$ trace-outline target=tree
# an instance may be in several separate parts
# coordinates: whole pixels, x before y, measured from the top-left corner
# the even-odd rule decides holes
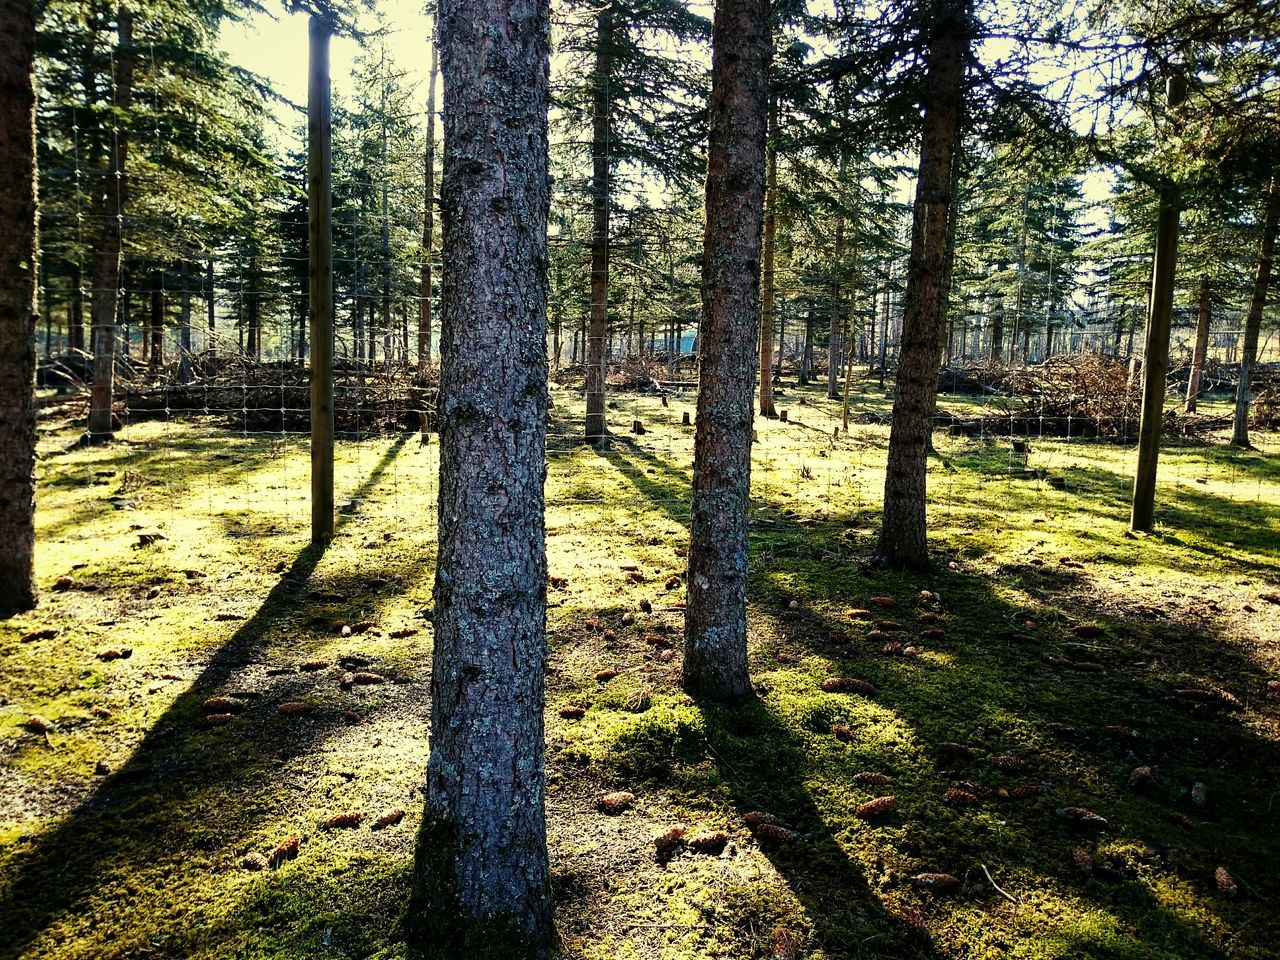
[[[747,525],[765,177],[770,41],[769,0],[718,0],[714,17],[709,157],[707,170],[699,382],[685,627],[684,688],[694,695],[731,703],[751,696],[746,654]]]
[[[570,5],[563,52],[577,60],[590,62],[590,70],[580,70],[587,82],[565,92],[561,105],[570,126],[589,127],[591,224],[588,327],[586,333],[586,398],[585,439],[595,442],[607,433],[605,418],[605,368],[608,349],[611,239],[611,212],[617,190],[619,168],[630,165],[670,182],[689,176],[694,168],[696,134],[701,130],[692,120],[691,95],[698,91],[698,72],[690,67],[680,47],[705,35],[706,21],[678,0],[640,0],[626,4],[615,0],[592,0]]]
[[[0,8],[0,543],[0,618],[35,607],[37,598],[33,567],[35,532],[34,527],[36,418],[34,397],[35,351],[35,302],[37,257],[34,57],[36,40],[34,0],[7,0]]]
[[[925,491],[928,450],[935,407],[943,325],[947,303],[948,247],[947,236],[953,196],[952,162],[960,134],[966,68],[969,60],[972,29],[969,0],[935,0],[928,6],[928,69],[924,118],[903,316],[903,327],[886,474],[883,520],[876,554],[892,567],[923,569],[928,565]]]
[[[1255,278],[1246,323],[1233,422],[1232,445],[1251,449],[1248,428],[1252,373],[1256,358],[1259,335],[1271,277],[1277,231],[1280,226],[1280,184],[1273,178],[1267,191],[1260,231],[1260,245]]]
[[[441,193],[444,277],[441,317],[439,544],[435,590],[435,635],[427,799],[406,929],[415,945],[451,956],[543,957],[552,935],[551,896],[544,813],[544,669],[547,656],[544,497],[546,419],[549,401],[546,363],[549,13],[547,0],[446,0],[440,4],[439,35],[444,94],[444,171]]]

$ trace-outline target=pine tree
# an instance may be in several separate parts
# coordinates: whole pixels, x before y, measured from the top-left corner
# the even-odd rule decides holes
[[[36,10],[33,0],[7,0],[0,8],[0,543],[0,618],[35,607],[37,598],[33,562],[35,543],[34,516],[36,424],[34,391],[36,278],[37,273],[35,107],[34,71]]]
[[[718,0],[713,27],[713,59],[703,272],[700,367],[685,629],[684,686],[692,694],[730,703],[751,696],[746,654],[747,519],[756,347],[767,128],[770,21],[768,0]]]

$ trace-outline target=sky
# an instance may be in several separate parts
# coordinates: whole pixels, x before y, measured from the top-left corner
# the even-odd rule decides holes
[[[278,93],[305,108],[307,87],[308,43],[307,17],[299,14],[281,14],[275,18],[257,13],[241,23],[223,26],[222,45],[233,62],[267,78]],[[414,96],[425,105],[428,56],[427,38],[431,22],[422,11],[422,0],[378,0],[378,8],[389,31],[398,66],[410,74],[409,82],[418,84]],[[336,36],[331,43],[331,75],[334,94],[343,95],[352,90],[351,73],[360,48],[357,40]],[[375,26],[372,16],[366,18],[366,27]]]

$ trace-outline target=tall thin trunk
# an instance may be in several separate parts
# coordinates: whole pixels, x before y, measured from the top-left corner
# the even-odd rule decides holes
[[[35,371],[36,264],[38,255],[34,69],[36,8],[33,0],[8,0],[0,6],[0,544],[0,618],[34,608],[37,601],[34,568],[35,450],[36,446]]]
[[[607,431],[605,416],[605,385],[606,341],[608,334],[610,158],[611,122],[610,86],[613,67],[614,7],[608,0],[598,14],[593,92],[592,187],[593,232],[591,241],[590,324],[587,343],[585,438],[589,441],[599,440]]]
[[[772,379],[773,373],[773,355],[772,342],[775,307],[775,269],[777,178],[777,157],[775,140],[777,135],[777,104],[774,100],[769,111],[769,140],[766,147],[766,187],[763,230],[763,256],[761,276],[761,298],[759,342],[760,346],[759,365],[759,411],[762,416],[776,418]]]
[[[814,349],[815,321],[815,308],[811,299],[807,306],[805,317],[804,338],[801,354],[800,369],[797,377],[799,385],[808,385],[812,376],[812,372]]]
[[[1004,327],[1006,312],[1004,301],[1003,300],[994,306],[992,313],[990,350],[988,359],[990,363],[998,363],[1004,361]]]
[[[940,357],[940,341],[947,300],[947,231],[952,212],[954,189],[952,169],[963,109],[965,72],[970,55],[970,0],[936,0],[931,10],[926,102],[905,297],[902,332],[886,474],[883,520],[877,552],[884,562],[893,567],[921,569],[927,566],[926,501],[927,455],[935,406]]]
[[[81,266],[77,263],[72,266],[71,279],[69,318],[69,349],[73,351],[83,350],[85,346],[84,327],[84,300],[83,277]]]
[[[1253,367],[1256,361],[1261,324],[1270,284],[1277,230],[1280,225],[1280,183],[1273,179],[1269,186],[1261,237],[1257,269],[1244,334],[1244,342],[1235,403],[1232,444],[1240,447],[1251,448],[1248,423],[1251,398],[1251,383]]]
[[[713,29],[712,82],[702,286],[702,321],[699,329],[700,379],[697,409],[683,675],[685,690],[719,701],[739,701],[752,695],[746,653],[747,526],[754,380],[767,136],[768,70],[771,43],[769,0],[717,0]]]
[[[472,956],[486,943],[516,934],[509,957],[543,958],[554,934],[544,808],[544,672],[547,655],[544,487],[546,420],[548,408],[546,343],[548,178],[549,12],[547,0],[442,0],[440,11],[445,166],[441,192],[444,270],[441,327],[439,538],[436,580],[427,799],[406,926],[412,942],[449,956]]]
[[[1208,275],[1202,275],[1200,282],[1196,334],[1185,402],[1184,411],[1189,414],[1196,412],[1198,399],[1202,388],[1203,371],[1206,357],[1210,328],[1212,303],[1210,281]]]
[[[115,127],[109,133],[108,163],[101,184],[95,192],[94,219],[103,231],[96,239],[92,261],[92,284],[91,319],[94,361],[87,431],[89,440],[109,439],[113,433],[113,405],[117,304],[121,267],[122,225],[127,195],[126,177],[128,138],[126,130]],[[121,4],[117,14],[117,45],[114,54],[114,104],[120,110],[128,110],[132,101],[133,71],[132,13]]]
[[[435,205],[435,135],[438,41],[434,19],[430,46],[424,165],[424,187],[423,250],[420,274],[420,307],[418,345],[419,368],[425,368],[430,364],[433,347],[433,324],[431,298],[433,285],[432,258],[434,254]]]
[[[181,289],[180,298],[179,331],[180,359],[178,373],[178,380],[183,383],[191,382],[192,376],[191,355],[192,349],[191,326],[191,263],[184,259],[180,264],[180,275]]]
[[[331,26],[318,15],[312,15],[309,25],[307,180],[308,202],[308,280],[312,338],[310,371],[311,541],[314,546],[330,543],[335,532],[334,501],[334,394],[333,371],[335,320],[333,304],[332,172],[332,122],[330,68]],[[212,291],[212,261],[210,265],[210,287]]]
[[[843,201],[843,190],[847,167],[847,155],[843,145],[840,150],[836,188],[837,196],[830,302],[830,326],[828,336],[827,396],[831,399],[840,399],[839,380],[840,333],[843,313],[842,302],[842,289],[843,251],[845,224]]]
[[[164,288],[163,269],[155,268],[152,272],[151,280],[149,326],[150,340],[150,358],[149,369],[153,374],[159,372],[164,362],[163,330],[164,322]]]
[[[207,350],[211,357],[216,357],[218,352],[215,309],[216,305],[215,274],[215,266],[214,261],[211,257],[207,262],[205,279],[207,335]]]

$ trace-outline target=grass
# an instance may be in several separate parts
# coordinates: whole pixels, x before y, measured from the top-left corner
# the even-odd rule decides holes
[[[839,407],[816,390],[784,389],[789,422],[759,420],[754,459],[750,627],[757,702],[734,712],[696,704],[679,690],[681,586],[689,509],[692,430],[679,425],[693,398],[613,397],[609,417],[618,437],[603,451],[573,443],[581,400],[556,390],[548,478],[549,623],[548,820],[563,953],[573,958],[809,957],[1268,958],[1280,934],[1276,795],[1280,646],[1272,595],[1280,578],[1280,441],[1264,434],[1257,453],[1189,443],[1164,450],[1156,534],[1135,539],[1125,531],[1133,449],[1097,441],[1033,438],[1026,460],[1003,442],[940,437],[929,475],[935,572],[915,577],[868,568],[877,525],[887,429],[875,424],[833,437]],[[0,624],[0,958],[239,957],[403,957],[398,934],[426,764],[437,447],[408,435],[339,445],[339,535],[326,551],[308,546],[306,438],[240,435],[202,424],[140,423],[110,447],[67,452],[69,426],[44,435],[39,515],[41,610]],[[728,835],[720,856],[683,851],[659,864],[653,840],[674,824]],[[1239,711],[1192,707],[1177,689],[1221,686],[1243,701]],[[246,707],[226,727],[200,728],[205,699],[233,693]],[[799,835],[790,842],[756,837],[743,819],[749,811],[769,812]],[[259,872],[242,863],[297,835],[298,858]],[[342,688],[340,659],[354,655],[387,682]],[[1108,819],[1101,833],[1081,833],[1054,811],[1078,805]],[[886,655],[867,635],[880,620],[919,656]],[[619,817],[595,812],[597,793],[630,790],[637,804]],[[923,871],[954,874],[957,890],[930,894],[909,881]],[[900,798],[893,813],[862,820],[856,806],[886,792]],[[874,696],[823,691],[831,675],[869,680]],[[885,412],[885,397],[868,381],[855,394],[856,411]],[[358,829],[323,829],[326,818],[349,809],[367,814]],[[1233,900],[1215,890],[1215,868],[1225,865],[1242,887]],[[943,802],[954,783],[981,797],[973,808]],[[397,807],[407,812],[399,825],[373,832],[368,821]],[[1005,801],[999,791],[1039,783],[1045,795]],[[1097,662],[1101,673],[1057,667],[1047,657]],[[1102,868],[1085,876],[1071,857],[1079,846]],[[1127,785],[1137,766],[1155,770],[1146,790]],[[858,772],[889,775],[888,786],[860,786]],[[34,713],[55,725],[46,736],[24,726]],[[312,706],[302,717],[277,714],[286,700]],[[989,762],[1007,754],[1025,767],[1004,773]],[[942,743],[969,745],[971,761],[947,755]],[[1188,802],[1192,784],[1207,785],[1207,806]]]

